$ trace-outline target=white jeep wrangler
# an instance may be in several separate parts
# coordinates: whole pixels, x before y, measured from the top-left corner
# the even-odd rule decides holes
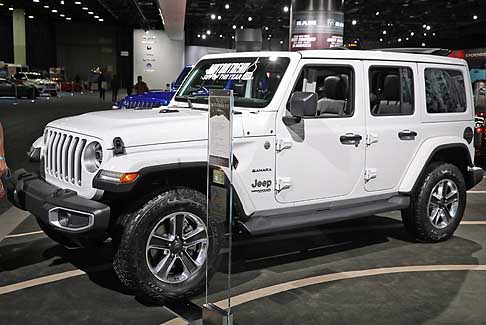
[[[58,120],[47,124],[40,148],[41,176],[18,170],[7,184],[9,199],[17,206],[35,215],[42,229],[53,239],[68,246],[94,246],[111,237],[115,245],[114,269],[123,283],[137,292],[159,301],[165,298],[180,298],[193,294],[204,287],[206,260],[211,274],[216,267],[215,248],[223,230],[206,220],[208,94],[210,89],[231,89],[235,92],[233,184],[236,216],[233,227],[257,235],[308,227],[401,209],[406,230],[417,240],[435,242],[451,237],[463,217],[466,201],[466,191],[482,180],[483,171],[473,165],[474,110],[468,69],[466,61],[444,57],[384,51],[349,51],[324,50],[292,53],[282,52],[243,53],[206,56],[198,62],[166,109],[149,111],[126,110],[98,112]]]

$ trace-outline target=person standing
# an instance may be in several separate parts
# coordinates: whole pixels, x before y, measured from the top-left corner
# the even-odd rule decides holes
[[[113,75],[113,77],[111,81],[112,97],[112,102],[116,104],[117,100],[118,91],[120,87],[120,81],[117,76],[118,75]]]
[[[104,75],[102,71],[99,76],[98,82],[98,86],[100,95],[100,100],[105,100],[106,84],[105,76]]]
[[[3,129],[1,123],[0,124],[0,178],[4,176],[8,173],[8,167],[6,163],[5,153],[4,144],[4,136]],[[2,183],[0,180],[0,199],[2,199],[5,195],[5,191]]]
[[[139,95],[146,93],[144,92],[149,92],[149,89],[146,83],[142,80],[142,76],[138,76],[137,79],[137,83],[134,87],[136,94]]]

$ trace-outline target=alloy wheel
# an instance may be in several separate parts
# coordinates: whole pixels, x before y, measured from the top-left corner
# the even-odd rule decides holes
[[[459,204],[459,193],[458,188],[455,182],[449,179],[443,179],[433,187],[428,203],[428,216],[433,226],[439,229],[444,229],[457,217]]]

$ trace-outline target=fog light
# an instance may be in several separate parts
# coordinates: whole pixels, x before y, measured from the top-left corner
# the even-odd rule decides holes
[[[62,208],[57,207],[50,210],[49,213],[49,223],[57,227],[73,231],[79,231],[87,229],[94,225],[94,215],[86,212],[79,211]]]

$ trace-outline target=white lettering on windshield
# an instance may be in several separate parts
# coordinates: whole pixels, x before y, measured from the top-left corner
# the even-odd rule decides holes
[[[201,80],[253,80],[253,74],[257,69],[260,58],[256,58],[256,60],[252,63],[220,63],[212,64],[209,68],[205,70],[205,75],[201,77]]]

